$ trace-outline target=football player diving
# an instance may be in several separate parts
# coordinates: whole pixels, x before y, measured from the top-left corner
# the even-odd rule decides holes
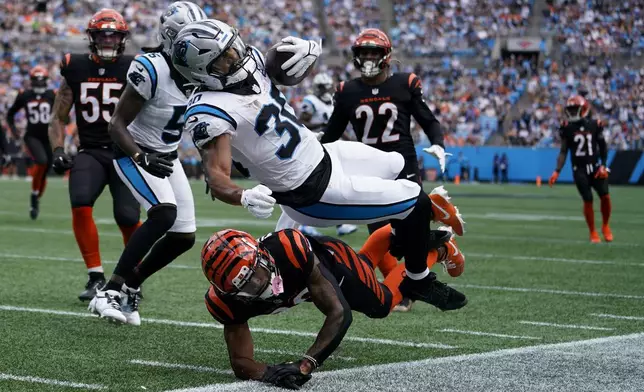
[[[206,306],[212,317],[224,325],[224,336],[234,374],[240,379],[255,380],[290,389],[298,389],[311,378],[311,372],[322,365],[340,344],[352,321],[352,311],[360,312],[371,318],[385,318],[402,297],[399,287],[405,273],[405,265],[399,264],[382,283],[378,282],[374,269],[390,247],[391,227],[386,226],[377,230],[365,243],[359,253],[340,240],[329,237],[311,237],[291,228],[271,233],[257,240],[247,233],[230,229],[217,232],[203,246],[201,256],[203,272],[211,284],[205,296]],[[247,320],[258,316],[278,313],[306,301],[313,302],[326,317],[314,343],[299,360],[272,365],[256,362],[253,356],[253,341]],[[440,262],[462,263],[463,257],[457,248],[451,231],[434,230],[426,240],[432,242]],[[438,307],[444,311],[458,309],[467,303],[466,297],[439,282],[440,289],[434,290],[434,295],[446,297]],[[428,258],[428,268],[433,265],[434,258]]]
[[[602,217],[602,233],[606,242],[613,242],[613,235],[609,225],[611,210],[611,200],[608,185],[609,170],[607,168],[608,147],[603,134],[604,127],[601,121],[591,119],[589,115],[590,106],[587,100],[580,96],[573,96],[567,100],[564,110],[566,118],[562,123],[559,131],[561,140],[561,147],[557,160],[556,167],[549,180],[550,188],[555,184],[564,165],[569,151],[572,167],[574,182],[583,201],[583,212],[590,234],[590,243],[600,243],[601,241],[595,227],[592,188],[600,198],[600,206]]]
[[[437,281],[435,274],[428,269],[426,260],[432,249],[428,240],[430,220],[439,221],[453,228],[456,234],[463,235],[464,223],[455,206],[448,201],[446,194],[428,196],[417,182],[397,178],[406,163],[400,153],[382,151],[360,143],[340,141],[322,146],[313,133],[299,122],[292,109],[274,82],[274,75],[268,75],[262,54],[244,44],[237,30],[218,20],[209,19],[192,23],[183,29],[174,42],[172,60],[176,69],[199,88],[190,98],[185,125],[201,153],[210,191],[217,199],[232,205],[241,205],[258,218],[269,218],[276,202],[292,220],[300,224],[325,227],[346,223],[365,224],[391,219],[393,237],[390,248],[392,255],[405,258],[406,275],[400,286],[406,297],[426,301],[436,301],[435,306],[446,306],[445,301],[453,301],[453,306],[463,306],[463,295]],[[292,37],[284,39],[276,51],[291,51],[296,53],[281,65],[284,70],[301,60],[304,64],[294,76],[303,75],[321,53],[320,45]],[[245,167],[261,184],[245,190],[229,178],[233,159]],[[455,291],[449,295],[435,295],[447,291]]]

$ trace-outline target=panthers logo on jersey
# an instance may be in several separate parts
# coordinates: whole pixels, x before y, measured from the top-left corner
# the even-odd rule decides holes
[[[201,140],[209,139],[211,137],[209,136],[207,128],[208,128],[210,124],[206,122],[202,122],[198,124],[193,128],[193,139],[196,145],[196,143]]]
[[[146,81],[145,77],[141,74],[137,72],[130,72],[128,75],[130,82],[136,86],[139,86],[139,84]]]

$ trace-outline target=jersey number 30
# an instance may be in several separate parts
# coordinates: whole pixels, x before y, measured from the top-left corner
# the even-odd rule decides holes
[[[275,154],[282,159],[288,159],[292,157],[295,150],[301,139],[299,131],[301,125],[295,116],[286,108],[290,108],[286,102],[286,100],[276,87],[273,86],[270,94],[276,103],[264,105],[256,119],[255,129],[259,136],[263,136],[266,132],[274,130],[280,138],[286,131],[290,137],[288,142],[280,146]]]

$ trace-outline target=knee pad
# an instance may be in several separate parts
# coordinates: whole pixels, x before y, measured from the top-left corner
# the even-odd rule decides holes
[[[196,233],[185,233],[167,232],[166,237],[171,240],[175,248],[183,252],[187,251],[193,247],[196,241]]]
[[[155,223],[153,224],[159,231],[166,232],[173,226],[177,216],[177,209],[176,205],[172,204],[167,204],[159,204],[153,207],[148,210],[148,217],[147,222]]]

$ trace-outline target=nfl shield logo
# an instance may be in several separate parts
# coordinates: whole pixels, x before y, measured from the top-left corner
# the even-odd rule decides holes
[[[377,88],[373,88],[372,90],[372,94],[375,95],[377,95],[379,91],[379,89]]]
[[[99,68],[98,72],[100,76],[103,76],[105,73],[105,69],[103,68]]]

